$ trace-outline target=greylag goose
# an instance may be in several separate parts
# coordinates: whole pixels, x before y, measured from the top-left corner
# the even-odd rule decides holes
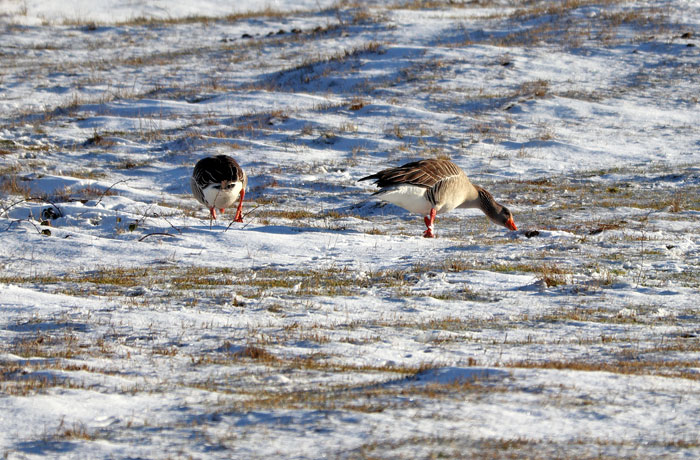
[[[247,183],[247,176],[239,165],[232,157],[225,155],[219,155],[212,157],[206,157],[196,162],[191,180],[191,187],[193,194],[198,201],[209,208],[211,217],[216,220],[216,208],[222,213],[235,202],[236,198],[240,197],[234,221],[242,223],[242,204]]]
[[[427,228],[422,236],[431,238],[435,237],[433,225],[436,214],[444,213],[456,208],[479,208],[493,222],[514,231],[517,230],[510,210],[496,202],[492,195],[480,186],[472,184],[464,172],[454,163],[446,159],[426,159],[383,170],[375,174],[362,178],[358,181],[373,180],[381,189],[373,194],[381,199],[401,207],[413,213],[422,214]]]

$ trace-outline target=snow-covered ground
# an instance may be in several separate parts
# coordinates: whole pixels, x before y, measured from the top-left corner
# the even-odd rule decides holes
[[[600,458],[698,458],[700,454],[700,50],[700,5],[694,1],[459,2],[213,1],[67,1],[0,0],[0,454],[7,458]],[[518,232],[494,226],[477,210],[456,210],[437,219],[437,239],[422,239],[423,218],[372,199],[373,186],[356,179],[390,166],[447,155],[513,211]],[[233,155],[250,175],[242,223],[232,223],[233,209],[214,223],[188,190],[192,167],[203,155]]]

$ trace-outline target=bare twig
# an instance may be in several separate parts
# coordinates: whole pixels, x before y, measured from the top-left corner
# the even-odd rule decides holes
[[[139,227],[149,216],[147,215],[154,205],[150,204],[146,209],[142,211],[142,215],[136,222],[136,223]],[[152,216],[155,217],[157,216]]]
[[[112,188],[121,183],[124,183],[129,181],[129,179],[124,179],[114,183],[107,188],[103,191],[95,205],[96,206],[101,202],[106,195]]]
[[[28,202],[31,198],[24,198],[12,203],[6,207],[3,206],[2,214],[9,216],[8,212],[15,206],[24,202]]]
[[[246,217],[250,214],[254,212],[259,208],[266,206],[266,205],[270,203],[263,203],[263,204],[255,206],[254,208],[250,210],[246,213],[242,215],[242,217]],[[232,225],[236,221],[232,220],[224,231],[225,233]],[[246,228],[249,224],[251,222],[249,222],[240,228],[242,229]]]
[[[180,234],[182,234],[182,230],[174,226],[166,217],[162,215],[158,215],[157,217],[159,217],[163,219],[175,230]]]
[[[23,222],[27,222],[31,224],[35,228],[37,232],[41,234],[41,231],[37,225],[33,222],[32,223],[32,219],[28,217],[29,218],[23,219],[18,219],[10,221],[9,225],[2,231],[9,231],[13,224],[17,224]]]
[[[641,225],[642,223],[641,230],[642,235],[640,239],[640,253],[641,259],[638,273],[636,282],[638,287],[643,283],[644,279],[645,248],[644,243],[647,237],[646,235],[646,231],[649,220],[650,215],[657,211],[651,210],[644,217],[640,219]]]
[[[9,231],[12,226],[17,223],[21,222],[21,220],[14,220],[10,221],[6,228],[2,231],[4,232]]]
[[[104,190],[101,194],[98,200],[95,204],[94,206],[97,206],[103,199],[112,188],[121,183],[125,183],[129,181],[131,179],[124,179],[116,182],[111,185]],[[77,217],[81,217],[87,212],[87,210],[77,216]]]
[[[139,243],[140,242],[151,236],[159,235],[164,236],[177,236],[175,235],[170,233],[164,232],[154,232],[145,235],[138,239]]]

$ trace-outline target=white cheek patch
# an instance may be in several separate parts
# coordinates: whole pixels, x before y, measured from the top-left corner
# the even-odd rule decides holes
[[[227,192],[235,196],[236,198],[240,193],[241,191],[243,186],[242,182],[236,182],[233,187],[228,189]]]
[[[206,202],[210,207],[221,208],[225,208],[230,206],[238,197],[242,188],[242,183],[237,182],[234,187],[226,190],[219,188],[217,188],[213,185],[209,185],[202,190]]]

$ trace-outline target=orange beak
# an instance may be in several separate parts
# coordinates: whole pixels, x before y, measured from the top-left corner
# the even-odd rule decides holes
[[[505,223],[506,227],[513,231],[516,231],[517,229],[517,228],[512,217],[510,217]]]

